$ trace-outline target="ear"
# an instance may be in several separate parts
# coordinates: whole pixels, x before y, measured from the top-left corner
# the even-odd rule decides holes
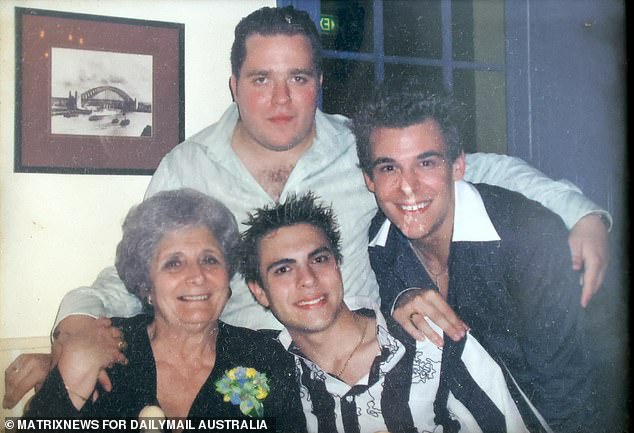
[[[457,159],[453,162],[452,167],[452,177],[453,181],[457,181],[462,179],[464,176],[466,163],[465,165],[465,157],[464,152],[461,152]]]
[[[232,97],[235,102],[237,95],[237,77],[234,76],[236,75],[232,75],[230,78],[229,83],[232,96]]]
[[[375,191],[375,185],[371,177],[364,171],[363,172],[364,180],[367,188],[370,192],[374,193]]]
[[[247,286],[248,286],[251,292],[256,299],[258,303],[269,309],[270,305],[267,294],[257,282],[247,282]]]

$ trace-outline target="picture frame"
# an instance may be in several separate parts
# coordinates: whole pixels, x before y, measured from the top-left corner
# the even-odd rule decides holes
[[[165,154],[184,139],[184,24],[16,7],[15,172],[151,175]]]

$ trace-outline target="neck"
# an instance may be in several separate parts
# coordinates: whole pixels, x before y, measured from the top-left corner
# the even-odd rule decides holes
[[[315,332],[289,331],[295,344],[307,358],[313,361],[323,370],[339,376],[342,380],[354,382],[358,378],[368,374],[372,359],[375,355],[372,344],[377,340],[372,327],[372,319],[352,312],[346,308],[335,322],[326,330]]]
[[[445,271],[448,265],[449,251],[444,249],[440,251],[436,250],[431,250],[427,248],[427,245],[421,246],[411,241],[411,245],[417,257],[426,270],[432,274],[436,275]]]
[[[315,133],[314,126],[312,132],[309,134],[299,143],[291,144],[286,148],[271,149],[256,141],[243,126],[242,122],[239,120],[234,129],[231,141],[232,148],[243,162],[247,161],[255,161],[258,166],[266,167],[275,166],[294,166],[302,155],[312,144]]]
[[[171,324],[157,317],[148,327],[148,334],[153,347],[158,347],[162,351],[171,355],[169,356],[178,356],[182,358],[199,358],[207,355],[210,351],[215,353],[216,342],[218,331],[218,322],[216,321],[203,324],[185,325],[177,325]]]
[[[243,164],[256,181],[262,188],[274,201],[278,202],[288,179],[301,155],[310,147],[314,133],[303,142],[286,150],[272,150],[256,142],[241,126],[239,121],[234,130],[231,144],[234,151]]]

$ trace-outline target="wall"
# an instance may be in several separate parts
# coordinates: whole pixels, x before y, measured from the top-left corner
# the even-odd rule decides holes
[[[91,284],[100,269],[113,263],[115,246],[120,236],[120,224],[130,206],[141,200],[149,180],[149,176],[124,176],[29,174],[13,172],[14,145],[15,39],[15,6],[162,21],[185,23],[185,64],[186,136],[191,135],[215,120],[231,100],[227,84],[230,73],[229,53],[233,37],[233,30],[240,18],[261,6],[275,4],[274,0],[105,0],[1,0],[0,5],[0,400],[4,394],[3,372],[10,361],[21,351],[46,348],[47,337],[61,299],[66,292],[74,287]],[[1,417],[8,416],[10,412],[4,411]]]

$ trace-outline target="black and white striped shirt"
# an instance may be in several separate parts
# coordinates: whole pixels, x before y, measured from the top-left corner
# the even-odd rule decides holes
[[[377,321],[376,334],[381,350],[371,367],[370,373],[351,386],[326,372],[304,356],[293,344],[289,333],[285,329],[278,337],[287,350],[295,355],[296,364],[301,380],[301,396],[309,432],[330,433],[370,433],[385,431],[392,433],[409,432],[531,432],[524,421],[509,391],[502,369],[470,334],[458,344],[445,339],[445,349],[438,348],[429,341],[417,342],[410,338],[390,319],[389,327],[378,306],[365,298],[357,298],[348,303],[351,310],[375,316]],[[430,322],[437,332],[443,332]]]

